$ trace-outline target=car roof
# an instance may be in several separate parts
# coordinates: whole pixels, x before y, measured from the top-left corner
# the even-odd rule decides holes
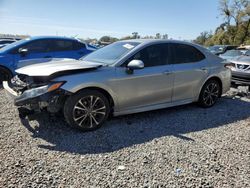
[[[206,49],[202,46],[198,44],[191,42],[177,40],[161,39],[131,39],[129,40],[118,41],[121,42],[135,42],[140,43],[140,46],[144,46],[150,44],[166,43],[171,43],[184,44],[193,46],[203,50]]]
[[[68,37],[60,36],[35,36],[27,38],[30,40],[46,39],[55,39],[70,40],[76,40],[78,39]]]
[[[143,44],[158,43],[165,43],[163,42],[169,43],[173,43],[188,44],[190,45],[201,46],[194,43],[185,41],[176,40],[160,39],[131,39],[129,40],[123,40],[118,42],[135,42]]]
[[[130,39],[128,40],[122,40],[121,43],[122,41],[133,42],[143,43],[158,42],[185,42],[183,41],[174,40],[162,39]]]
[[[218,47],[237,47],[237,45],[213,45],[213,46],[209,46],[211,47],[215,46]]]
[[[232,50],[227,50],[227,52],[234,51],[242,51],[239,49],[230,49]]]

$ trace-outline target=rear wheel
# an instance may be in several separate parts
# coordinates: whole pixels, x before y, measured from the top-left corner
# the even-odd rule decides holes
[[[199,98],[199,105],[206,108],[212,107],[217,101],[220,96],[221,92],[221,88],[222,89],[218,81],[216,80],[208,80],[210,81],[206,82],[201,91]]]
[[[1,68],[0,66],[0,85],[1,85],[3,81],[7,81],[11,79],[12,75],[10,71],[4,68]]]
[[[66,120],[68,124],[76,128],[80,129],[84,131],[89,131],[94,130],[100,127],[105,121],[109,115],[110,109],[110,105],[108,100],[101,92],[93,90],[84,90],[70,97],[69,97],[65,103],[64,110],[64,115]]]

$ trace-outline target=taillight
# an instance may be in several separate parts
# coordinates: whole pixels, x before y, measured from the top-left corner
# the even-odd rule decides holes
[[[235,64],[233,63],[228,63],[224,64],[225,69],[226,68],[229,68],[230,69],[235,67]]]

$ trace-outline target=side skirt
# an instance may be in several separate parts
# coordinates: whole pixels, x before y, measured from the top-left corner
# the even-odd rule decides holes
[[[193,103],[195,101],[192,99],[186,99],[188,100],[183,100],[174,102],[164,103],[155,105],[145,106],[138,108],[134,108],[128,109],[121,111],[114,111],[113,115],[115,116],[119,116],[124,115],[137,113],[149,111],[154,110],[167,108],[177,106]]]

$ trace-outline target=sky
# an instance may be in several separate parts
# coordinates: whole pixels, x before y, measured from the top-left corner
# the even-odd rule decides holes
[[[219,14],[218,5],[218,0],[0,0],[0,33],[7,34],[26,34],[34,36],[41,35],[55,35],[84,38],[99,38],[105,35],[121,38],[129,35],[133,32],[138,32],[140,36],[153,35],[157,33],[168,34],[169,38],[185,40],[191,40],[197,37],[203,31],[208,31],[213,30],[223,22],[218,18]]]

